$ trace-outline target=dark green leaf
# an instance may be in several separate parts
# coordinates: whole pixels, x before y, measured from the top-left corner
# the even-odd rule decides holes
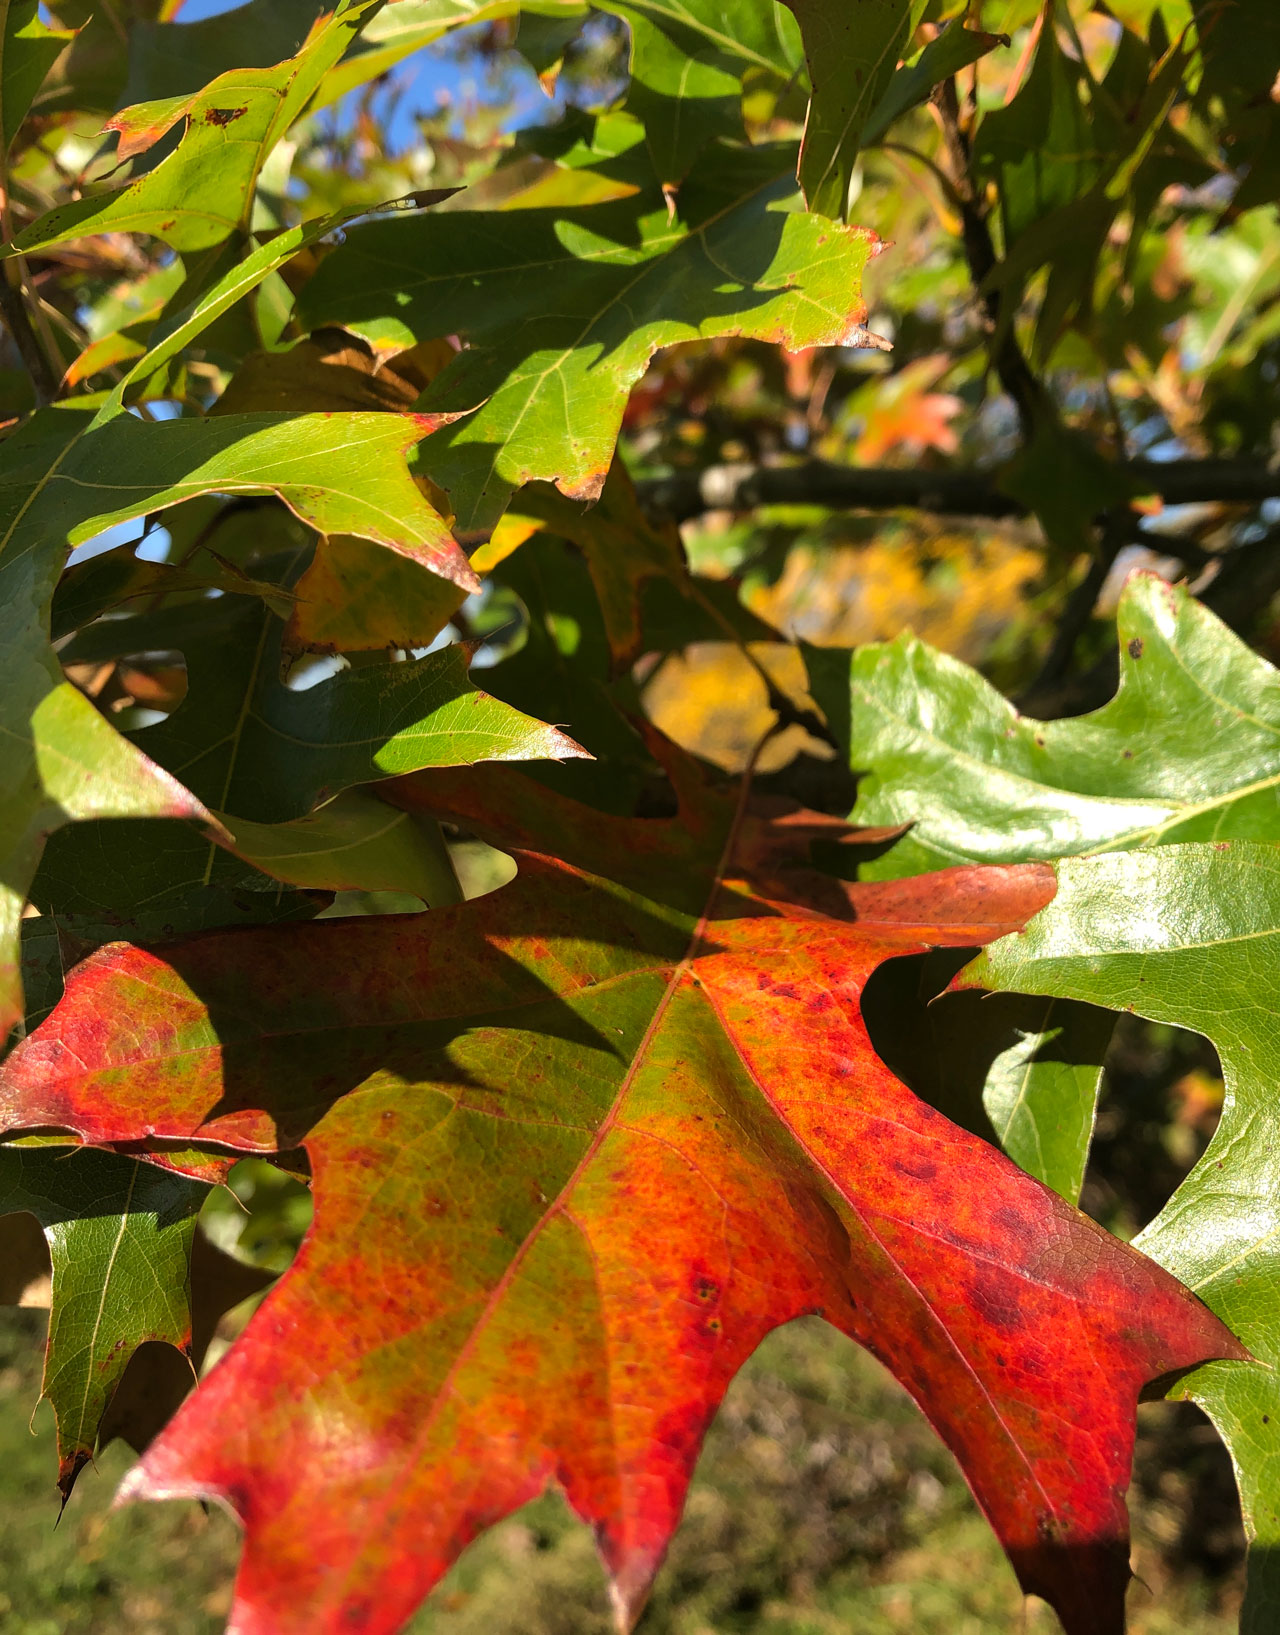
[[[605,8],[625,18],[631,31],[631,83],[627,97],[627,109],[642,120],[657,174],[664,184],[679,185],[700,152],[717,137],[742,137],[741,107],[744,69],[765,70],[784,79],[795,73],[801,61],[795,24],[777,0],[609,0]]]
[[[7,0],[0,25],[0,124],[0,165],[44,79],[59,55],[74,37],[72,31],[50,29],[40,18],[37,0]]]
[[[893,122],[914,107],[926,100],[938,84],[976,62],[999,46],[1009,44],[1007,37],[964,27],[956,18],[911,61],[896,71],[861,132],[860,145],[865,148],[881,140]]]
[[[267,415],[146,423],[127,415],[86,428],[84,415],[65,409],[46,411],[8,439],[0,453],[0,644],[10,668],[0,718],[12,741],[0,767],[0,1031],[7,1031],[21,1016],[17,963],[17,924],[46,836],[66,821],[95,817],[208,816],[199,801],[122,739],[83,696],[64,681],[48,642],[48,607],[66,549],[107,527],[198,494],[275,493],[319,531],[353,532],[398,549],[471,588],[477,583],[457,545],[407,474],[402,453],[425,429],[419,418],[378,414],[342,417]]]
[[[846,217],[854,165],[866,129],[888,89],[899,60],[926,7],[926,0],[785,0],[800,22],[812,91],[800,162],[800,178],[809,208],[841,220]]]
[[[298,307],[307,327],[333,323],[398,344],[461,332],[473,343],[429,387],[423,405],[466,417],[436,436],[419,453],[432,478],[448,490],[463,529],[491,527],[513,488],[533,479],[554,480],[563,493],[586,498],[598,495],[611,460],[628,392],[659,346],[732,333],[776,340],[795,347],[851,341],[866,311],[860,295],[862,269],[877,244],[874,235],[793,210],[791,183],[777,172],[787,156],[768,148],[712,150],[682,185],[675,221],[657,185],[633,197],[587,208],[424,214],[355,226],[304,289]]]
[[[44,1229],[52,1260],[53,1292],[43,1389],[54,1409],[58,1430],[59,1486],[66,1499],[80,1469],[92,1457],[102,1417],[131,1356],[143,1341],[163,1340],[185,1351],[192,1336],[187,1284],[189,1260],[198,1210],[208,1188],[200,1183],[133,1158],[91,1149],[0,1146],[0,1215],[16,1211],[32,1213]]]
[[[91,634],[98,655],[174,648],[186,655],[188,694],[169,718],[130,735],[133,741],[214,809],[261,825],[298,819],[344,788],[431,767],[467,765],[482,761],[576,757],[586,753],[563,734],[472,687],[465,652],[458,644],[405,663],[386,660],[346,669],[305,689],[290,688],[281,679],[282,622],[258,601],[247,599],[231,614],[219,602],[201,601],[154,616],[106,623]]]

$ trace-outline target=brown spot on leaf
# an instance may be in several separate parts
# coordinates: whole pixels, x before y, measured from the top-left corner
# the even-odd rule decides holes
[[[223,129],[245,115],[246,110],[243,106],[236,108],[211,108],[205,111],[205,122]]]
[[[1135,660],[1140,659],[1143,653],[1144,647],[1143,641],[1139,637],[1134,637],[1127,643],[1127,650],[1131,658]]]

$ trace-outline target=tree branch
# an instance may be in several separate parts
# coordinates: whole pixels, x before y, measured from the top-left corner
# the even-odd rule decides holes
[[[1013,518],[1028,515],[1026,507],[999,489],[999,471],[861,468],[812,461],[784,467],[731,464],[640,482],[637,486],[647,508],[680,523],[714,510],[746,511],[769,505],[817,505],[839,510],[916,509],[936,514],[989,518]],[[1280,495],[1280,470],[1245,462],[1198,460],[1167,462],[1136,460],[1117,464],[1117,470],[1136,496],[1157,494],[1166,504],[1215,503],[1255,505]]]

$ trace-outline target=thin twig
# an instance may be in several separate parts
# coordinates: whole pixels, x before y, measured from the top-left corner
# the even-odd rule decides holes
[[[1058,684],[1067,673],[1078,641],[1088,623],[1111,568],[1122,547],[1139,536],[1138,516],[1127,507],[1122,507],[1108,514],[1100,534],[1096,550],[1085,574],[1070,594],[1058,622],[1053,639],[1040,671],[1024,693],[1026,698],[1036,698]]]
[[[36,298],[32,289],[25,258],[17,254],[6,259],[0,269],[0,313],[31,380],[36,407],[43,407],[56,399],[61,371],[55,364],[55,355],[46,348],[32,323],[32,308],[28,308],[28,291],[34,304]],[[10,200],[7,145],[0,140],[0,239],[6,247],[11,244],[14,236]],[[51,340],[47,332],[47,324],[40,318],[46,341]]]
[[[1016,406],[1023,438],[1028,440],[1044,417],[1056,415],[1047,391],[1032,370],[1014,332],[1012,323],[1002,312],[1001,292],[988,281],[999,265],[987,219],[986,205],[976,191],[971,171],[971,149],[968,131],[962,121],[954,78],[941,82],[931,99],[940,128],[962,224],[962,240],[971,279],[976,291],[990,341],[992,364],[1002,386]]]
[[[0,314],[31,380],[37,407],[44,407],[53,401],[57,394],[58,382],[57,376],[32,326],[22,288],[13,282],[9,270],[13,263],[8,261],[0,272]]]

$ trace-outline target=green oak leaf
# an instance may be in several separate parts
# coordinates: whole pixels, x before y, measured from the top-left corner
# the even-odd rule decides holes
[[[408,475],[403,452],[431,424],[420,417],[383,414],[309,415],[266,414],[148,423],[124,413],[102,424],[70,409],[51,409],[33,418],[0,447],[0,649],[6,657],[6,686],[0,698],[0,729],[10,746],[0,761],[0,1032],[7,1032],[22,1016],[16,934],[25,895],[47,836],[66,822],[96,817],[209,817],[203,803],[119,735],[82,695],[64,681],[48,637],[49,605],[66,550],[109,527],[200,494],[275,494],[318,531],[356,533],[400,551],[469,589],[477,583],[461,551]]]
[[[5,659],[5,684],[0,696],[0,733],[7,747],[0,759],[0,1038],[22,1019],[19,930],[26,893],[47,835],[65,823],[101,816],[209,817],[200,802],[118,735],[86,698],[65,681],[48,639],[48,606],[67,545],[97,498],[91,486],[54,488],[61,470],[73,471],[86,416],[51,409],[34,417],[0,447],[0,649]]]
[[[641,505],[635,487],[621,461],[614,460],[598,501],[588,507],[569,500],[548,484],[528,485],[512,503],[488,545],[477,551],[473,564],[482,569],[505,558],[524,539],[543,532],[571,542],[581,550],[588,566],[616,670],[620,671],[639,657],[646,637],[642,627],[642,604],[644,588],[663,584],[674,598],[699,602],[707,582],[697,583],[689,573],[678,529],[672,523],[651,520]],[[777,633],[741,610],[743,621],[736,629],[717,628],[714,614],[708,622],[711,634],[769,640]],[[709,634],[707,627],[688,637],[689,642]]]
[[[976,130],[973,159],[976,172],[983,178],[998,179],[1006,246],[1011,247],[1035,224],[1059,208],[1085,196],[1103,172],[1109,158],[1100,148],[1100,133],[1085,97],[1088,73],[1064,51],[1053,28],[1041,32],[1029,73],[1011,103],[987,111]]]
[[[799,176],[809,208],[840,220],[846,218],[854,166],[865,130],[886,93],[909,40],[926,9],[926,0],[785,0],[799,21],[812,91],[800,160]]]
[[[215,845],[187,823],[123,820],[69,826],[51,837],[29,890],[30,900],[47,920],[65,929],[77,942],[95,945],[118,939],[150,943],[233,925],[261,925],[312,918],[333,900],[307,880],[302,890],[257,867],[252,842],[233,851],[226,843]],[[282,835],[273,846],[263,848],[268,858],[281,847]]]
[[[56,642],[124,604],[176,595],[200,594],[211,590],[258,595],[285,618],[292,610],[292,597],[275,584],[250,578],[231,563],[210,557],[206,565],[180,567],[176,563],[137,556],[136,540],[73,564],[64,572],[53,596],[50,613],[50,633]],[[369,550],[391,560],[402,560],[370,544]],[[445,583],[427,575],[433,584]]]
[[[666,32],[671,39],[684,41],[690,54],[706,61],[719,60],[722,66],[733,69],[740,81],[744,73],[753,69],[788,78],[804,68],[800,33],[778,0],[616,0],[601,8],[643,16],[651,25]]]
[[[116,108],[195,92],[215,76],[237,68],[268,68],[300,52],[313,25],[333,9],[332,0],[257,0],[210,16],[163,18],[158,0],[129,4],[127,39],[121,37],[118,0],[107,15],[81,0],[73,0],[74,20],[88,19],[37,100],[37,112],[94,111],[106,114]],[[451,0],[398,0],[375,11],[344,57],[326,72],[311,101],[310,109],[325,107],[349,91],[386,72],[410,52],[459,27],[515,15],[518,11],[586,16],[585,0]],[[68,11],[68,0],[57,9]]]
[[[735,138],[743,135],[741,112],[744,71],[755,69],[786,81],[803,66],[797,26],[777,0],[609,0],[604,8],[626,19],[631,35],[631,78],[626,107],[644,123],[646,139],[659,179],[670,187],[681,183],[699,153],[716,137]]]
[[[51,838],[29,894],[41,913],[81,942],[100,943],[120,938],[151,943],[230,925],[271,924],[314,917],[338,890],[387,891],[416,895],[433,907],[456,899],[457,888],[436,827],[387,805],[365,790],[349,790],[314,812],[292,821],[268,825],[221,814],[231,842],[213,846],[192,827],[177,823],[108,822],[70,827]]]
[[[245,68],[266,69],[300,53],[316,21],[334,7],[325,0],[252,0],[247,4],[189,21],[181,12],[175,18],[140,19],[129,29],[128,75],[116,101],[121,108],[192,93],[228,71]]]
[[[514,46],[545,87],[552,86],[562,68],[566,51],[581,32],[584,17],[571,11],[557,15],[539,15],[522,8]]]
[[[1280,1060],[1274,1017],[1280,985],[1280,848],[1236,839],[1061,861],[1056,898],[1019,933],[996,942],[961,974],[964,985],[1085,1001],[1205,1033],[1220,1053],[1226,1089],[1221,1121],[1206,1153],[1136,1244],[1199,1294],[1248,1346],[1256,1362],[1207,1364],[1180,1380],[1173,1394],[1195,1400],[1209,1414],[1232,1452],[1250,1547],[1250,1579],[1240,1628],[1248,1635],[1273,1630],[1280,1615],[1280,1149]]]
[[[456,644],[404,663],[386,658],[346,669],[303,689],[290,687],[281,678],[282,621],[256,597],[236,598],[244,605],[229,613],[225,599],[202,600],[136,619],[108,621],[92,628],[65,650],[76,661],[176,649],[186,657],[187,695],[167,719],[129,734],[129,738],[214,809],[255,824],[283,823],[300,817],[345,788],[435,767],[470,765],[485,761],[575,758],[587,753],[563,733],[476,689],[468,678],[466,649]]]
[[[1003,863],[1150,846],[1173,840],[1280,837],[1280,677],[1190,595],[1148,573],[1128,579],[1117,612],[1121,674],[1116,698],[1091,715],[1046,723],[1022,717],[977,672],[908,635],[846,655],[812,648],[807,654],[812,689],[861,778],[853,818],[872,826],[912,825],[884,855],[861,867],[864,878],[895,878],[969,861]],[[1025,1062],[1017,1097],[1019,1119],[1004,1130],[993,1115],[988,1130],[1018,1163],[1058,1190],[1077,1189],[1087,1158],[1108,1035],[1090,1008],[1059,1002],[1049,1031],[1038,1026],[1039,1001],[1010,998],[1004,1024],[1018,1031]],[[1010,1037],[1000,1046],[996,1015],[949,997],[938,1002],[931,1028],[947,1030],[933,1077],[919,1083],[920,1092],[945,1110],[955,1093],[948,1080],[972,1081],[975,1028],[996,1042],[981,1100],[999,1104],[1002,1076],[1017,1060]]]
[[[189,1265],[197,1214],[209,1186],[153,1165],[115,1152],[48,1146],[0,1146],[0,1216],[21,1212],[33,1214],[44,1230],[52,1265],[52,1302],[42,1390],[54,1409],[58,1437],[59,1485],[65,1502],[80,1470],[93,1455],[101,1421],[130,1358],[143,1342],[161,1340],[185,1351],[190,1346]]]
[[[3,146],[0,156],[2,162],[43,81],[59,55],[75,37],[73,30],[50,29],[40,18],[37,0],[5,0],[0,9],[0,142]]]
[[[376,340],[408,343],[457,333],[472,343],[428,387],[422,406],[464,417],[433,437],[418,455],[434,481],[447,489],[463,529],[489,528],[514,488],[534,479],[553,480],[566,495],[598,496],[610,463],[628,393],[658,347],[726,334],[766,338],[794,347],[855,342],[865,310],[860,291],[863,266],[879,244],[874,235],[795,209],[792,183],[781,173],[791,150],[767,145],[752,149],[717,146],[707,151],[681,186],[674,220],[656,178],[634,196],[580,208],[428,213],[356,225],[299,296],[299,321],[308,328],[335,323]]]
[[[132,98],[121,97],[129,74],[130,34],[137,25],[152,22],[164,8],[165,0],[115,0],[109,10],[88,0],[59,0],[56,10],[60,21],[77,31],[47,75],[31,107],[36,117],[85,113],[104,117]]]
[[[288,228],[246,252],[242,248],[230,270],[188,300],[167,306],[148,336],[145,350],[133,363],[113,391],[98,419],[105,420],[118,411],[130,386],[156,373],[201,333],[296,254],[344,223],[350,216],[349,211]]]
[[[1280,839],[1280,675],[1182,588],[1142,573],[1129,576],[1117,612],[1121,680],[1115,698],[1090,715],[1045,723],[1024,717],[975,671],[908,635],[848,655],[810,651],[811,685],[862,778],[853,817],[870,826],[913,825],[907,834],[863,872],[868,878],[892,878],[970,861],[1004,863],[1199,839]]]
[[[949,24],[911,60],[895,72],[861,132],[859,143],[864,149],[882,140],[892,123],[912,108],[926,101],[936,86],[1002,45],[1009,45],[1008,36],[963,27],[957,18]]]
[[[340,59],[375,0],[343,0],[330,20],[310,34],[298,54],[270,68],[240,68],[224,73],[191,94],[140,104],[112,117],[107,126],[119,132],[119,156],[123,159],[146,150],[182,120],[187,126],[173,153],[123,187],[73,200],[46,213],[17,235],[12,248],[20,252],[44,249],[84,235],[107,232],[145,232],[181,251],[205,250],[248,228],[257,174],[276,143],[306,107],[326,71]]]
[[[522,490],[504,521],[539,530],[493,568],[492,582],[518,597],[528,618],[523,642],[484,674],[486,687],[496,696],[564,726],[572,736],[590,747],[599,760],[532,764],[522,769],[529,777],[605,810],[628,815],[656,770],[650,750],[638,727],[645,714],[631,667],[640,653],[667,654],[701,641],[776,641],[778,633],[741,606],[734,583],[693,578],[685,571],[678,537],[652,525],[626,539],[625,526],[639,515],[637,498],[622,468],[615,465],[599,505],[583,509],[543,486]],[[653,571],[666,560],[671,572]]]

